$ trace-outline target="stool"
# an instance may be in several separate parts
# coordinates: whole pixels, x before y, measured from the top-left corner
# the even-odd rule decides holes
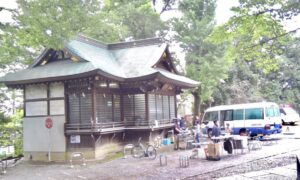
[[[201,147],[201,143],[192,143],[192,146],[195,148]]]
[[[249,151],[252,150],[262,149],[261,142],[257,140],[251,140],[253,141],[249,141],[248,144]]]
[[[167,156],[164,154],[160,154],[159,158],[160,160],[160,166],[167,166]],[[163,160],[164,160],[164,161],[163,162]]]
[[[191,154],[190,159],[194,159],[199,158],[199,153],[200,155],[199,151],[202,149],[196,148],[192,150],[192,156]]]
[[[125,152],[130,151],[130,154],[132,149],[133,149],[134,145],[132,144],[128,144],[126,145],[125,145],[123,150],[124,156],[123,158],[125,159],[128,157],[126,155],[128,154]]]
[[[186,155],[180,155],[179,158],[179,166],[182,168],[187,168],[189,165],[189,157]]]
[[[193,147],[193,145],[192,145],[194,141],[195,140],[189,140],[187,141],[186,142],[186,149],[192,149]]]
[[[71,155],[70,163],[70,167],[73,168],[74,168],[73,162],[76,160],[76,161],[80,161],[82,162],[82,166],[86,166],[86,162],[84,161],[86,161],[84,157],[83,153],[79,152],[73,152]]]

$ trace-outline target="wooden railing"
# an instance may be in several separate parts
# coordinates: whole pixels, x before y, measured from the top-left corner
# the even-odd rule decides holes
[[[91,129],[93,130],[111,128],[124,127],[124,123],[122,122],[110,122],[108,123],[97,123],[93,124],[91,123],[79,124],[75,124],[71,123],[65,124],[65,129],[68,130],[78,130]]]
[[[73,131],[84,131],[97,132],[101,132],[102,130],[113,129],[119,129],[123,128],[126,129],[126,127],[147,127],[151,128],[159,126],[162,126],[167,124],[171,124],[173,121],[169,119],[164,119],[166,120],[156,120],[158,121],[153,120],[149,122],[147,121],[132,121],[118,122],[98,123],[85,123],[81,124],[77,123],[78,124],[70,123],[66,123],[65,126],[65,130],[66,132]]]

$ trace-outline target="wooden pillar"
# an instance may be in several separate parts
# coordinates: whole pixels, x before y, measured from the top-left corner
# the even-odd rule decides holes
[[[50,84],[48,83],[46,84],[47,96],[47,115],[50,116]]]
[[[145,108],[146,116],[146,120],[150,126],[149,115],[149,99],[148,95],[150,94],[146,93],[145,94]]]
[[[124,97],[123,99],[124,95],[123,93],[120,93],[120,104],[121,118],[121,123],[122,121],[125,125],[124,116]]]
[[[69,99],[68,94],[68,84],[65,80],[64,85],[64,97],[65,111],[66,123],[69,123],[70,119],[68,118],[70,118],[69,111],[69,101],[68,97]]]
[[[24,84],[23,89],[23,117],[26,117],[26,93],[25,95],[26,91],[26,87]]]
[[[95,124],[96,124],[97,111],[96,106],[97,108],[97,92],[95,83],[97,82],[95,80],[94,77],[91,83],[89,82],[90,83],[89,86],[90,87],[92,92],[91,91],[92,97],[92,122],[90,123]]]
[[[114,113],[115,109],[114,111],[115,107],[115,102],[114,97],[114,93],[110,94],[110,95],[112,102],[112,122],[115,122]]]
[[[175,110],[175,117],[177,118],[178,117],[177,114],[177,102],[176,93],[174,96]]]

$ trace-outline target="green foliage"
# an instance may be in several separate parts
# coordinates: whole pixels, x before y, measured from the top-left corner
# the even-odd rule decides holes
[[[228,42],[227,56],[233,59],[238,60],[254,61],[257,67],[262,69],[265,74],[279,69],[280,58],[277,57],[283,54],[286,46],[290,39],[289,36],[289,32],[286,32],[283,27],[282,22],[300,13],[300,5],[293,0],[288,1],[274,0],[240,0],[240,5],[237,7],[233,7],[232,10],[235,14],[227,23],[217,28],[214,32],[208,39],[208,41],[213,42],[217,44],[221,43]]]
[[[157,13],[152,9],[150,1],[146,0],[125,1],[121,0],[89,0],[85,1],[79,0],[55,0],[51,1],[45,0],[17,0],[18,8],[12,11],[15,22],[11,24],[0,24],[0,43],[1,47],[0,52],[0,67],[13,62],[18,62],[27,64],[31,63],[33,58],[44,48],[62,49],[66,43],[77,34],[83,34],[108,43],[112,42],[123,41],[128,38],[137,39],[154,37],[162,33],[166,28]]]
[[[15,149],[15,154],[13,155],[19,155],[23,153],[23,144],[22,133],[23,111],[18,111],[16,114],[11,117],[6,117],[2,114],[0,114],[1,115],[0,120],[0,130],[1,134],[0,139],[0,146],[4,146],[13,145]]]
[[[131,37],[134,39],[142,39],[154,37],[156,36],[156,33],[161,33],[166,28],[164,24],[161,20],[159,15],[153,9],[150,1],[144,0],[137,0],[133,1],[129,0],[107,0],[105,5],[103,11],[106,15],[108,14],[116,17],[114,19],[114,24],[118,24],[122,25],[121,30],[123,33],[120,39],[123,40],[126,38]],[[122,29],[125,28],[125,31]]]
[[[50,1],[46,0],[17,0],[20,9],[19,13],[15,15],[15,19],[20,27],[17,33],[17,40],[19,45],[29,47],[36,48],[40,48],[41,46],[55,49],[59,49],[63,48],[64,44],[72,37],[85,29],[90,26],[90,19],[96,12],[100,7],[99,1],[95,0],[81,1],[83,0],[54,0]]]
[[[190,1],[185,0],[180,2],[179,9],[183,14],[181,18],[173,19],[171,23],[174,31],[177,33],[175,38],[180,44],[180,45],[184,50],[186,54],[186,71],[188,76],[193,79],[200,81],[197,93],[199,94],[202,101],[208,101],[210,98],[215,88],[220,82],[221,79],[226,78],[228,70],[232,63],[230,59],[223,58],[224,46],[217,46],[205,40],[212,32],[215,26],[213,21],[214,17],[215,1],[198,0]]]

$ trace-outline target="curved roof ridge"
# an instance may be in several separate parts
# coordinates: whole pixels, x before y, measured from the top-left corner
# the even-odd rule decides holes
[[[73,39],[76,40],[77,40],[81,42],[96,46],[102,48],[108,49],[108,44],[105,43],[95,39],[82,35],[78,35]]]

